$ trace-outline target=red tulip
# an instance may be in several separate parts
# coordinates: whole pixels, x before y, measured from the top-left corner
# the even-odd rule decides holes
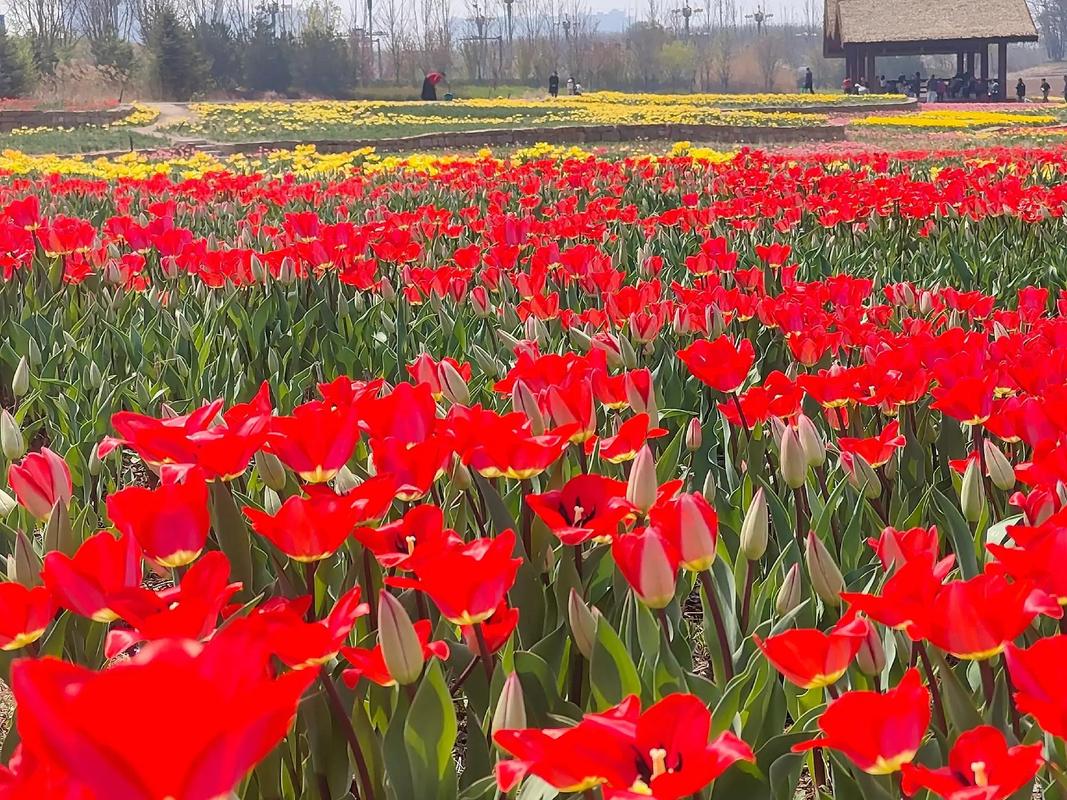
[[[388,578],[387,585],[418,590],[429,595],[446,619],[458,625],[473,625],[484,621],[491,617],[503,600],[514,582],[521,560],[510,556],[517,545],[514,531],[508,530],[493,538],[479,538],[469,543],[453,542],[438,550],[433,559],[416,564],[415,578]]]
[[[197,560],[182,577],[179,584],[157,592],[138,586],[120,591],[109,600],[115,614],[129,624],[129,628],[113,627],[109,630],[105,644],[105,657],[114,658],[139,642],[173,638],[205,640],[215,632],[221,612],[232,596],[242,588],[241,582],[229,582],[230,562],[221,551],[210,551]]]
[[[1031,782],[1044,762],[1041,743],[1008,747],[1004,734],[995,727],[983,725],[961,734],[950,750],[948,767],[935,769],[913,764],[904,765],[902,775],[902,789],[910,796],[924,789],[946,800],[1005,800]]]
[[[526,502],[546,525],[565,545],[576,545],[591,539],[608,539],[618,532],[619,526],[632,510],[626,499],[626,482],[591,473],[574,476],[561,489],[538,494],[527,494]]]
[[[323,483],[332,479],[351,457],[359,436],[358,419],[359,407],[354,404],[346,407],[334,407],[322,401],[311,401],[295,408],[292,415],[276,417],[272,423],[272,429],[267,441],[268,449],[308,483]]]
[[[29,588],[14,582],[0,582],[0,651],[11,651],[20,649],[36,641],[43,635],[56,613],[56,604],[47,588],[41,586]]]
[[[803,689],[822,688],[836,683],[845,673],[862,646],[870,628],[869,623],[863,618],[850,615],[841,620],[828,634],[815,629],[796,629],[772,636],[765,641],[754,635],[753,640],[771,664],[790,681]]]
[[[346,641],[357,619],[369,613],[369,605],[360,602],[361,587],[355,586],[339,598],[330,613],[322,621],[310,622],[305,621],[312,600],[309,595],[293,601],[268,606],[252,617],[267,622],[265,638],[271,650],[283,663],[294,669],[304,669],[321,665],[336,656]]]
[[[838,443],[841,454],[842,463],[849,472],[853,471],[851,465],[855,456],[860,455],[873,467],[877,468],[887,463],[893,456],[898,448],[902,448],[906,443],[906,438],[899,434],[899,422],[893,420],[877,436],[863,439],[844,437],[839,438]]]
[[[1042,728],[1049,733],[1060,738],[1067,738],[1067,694],[1063,691],[1067,682],[1067,634],[1038,639],[1030,648],[1019,648],[1012,644],[1007,645],[1005,655],[1012,686],[1015,690],[1014,698],[1017,708],[1022,712],[1035,718]]]
[[[126,411],[118,412],[111,417],[111,424],[121,438],[106,437],[96,449],[100,458],[105,457],[118,447],[129,446],[136,450],[143,460],[154,466],[166,464],[192,464],[196,462],[195,448],[190,441],[190,435],[207,431],[215,422],[223,407],[223,400],[216,400],[195,410],[189,414],[161,419]]]
[[[256,532],[271,541],[278,549],[296,561],[311,562],[328,558],[342,546],[347,538],[364,519],[363,508],[349,497],[335,494],[331,489],[303,496],[295,495],[286,500],[275,515],[250,507],[242,509]]]
[[[240,632],[240,626],[233,626],[205,645],[186,640],[170,640],[149,644],[136,656],[99,673],[54,659],[20,660],[12,666],[12,686],[19,709],[17,725],[25,753],[48,763],[93,797],[105,797],[109,800],[160,800],[166,798],[209,800],[229,795],[240,780],[284,738],[294,718],[299,699],[316,675],[314,669],[271,677],[268,652]],[[153,716],[145,714],[146,705],[168,697],[181,699],[169,705],[167,724],[161,727]]]
[[[35,517],[42,520],[47,519],[57,502],[69,505],[73,490],[70,470],[63,458],[45,446],[38,452],[29,454],[19,463],[10,465],[8,471],[8,483],[20,503]]]
[[[721,336],[714,340],[699,340],[688,348],[677,352],[678,357],[686,364],[692,374],[701,381],[711,387],[725,393],[734,392],[743,385],[755,360],[754,348],[750,340],[744,338],[738,346],[729,336]]]
[[[519,620],[519,609],[509,607],[504,600],[488,619],[481,623],[482,633],[489,653],[494,653],[504,646],[516,628]],[[478,653],[480,649],[476,631],[473,626],[462,626],[461,632],[468,647],[473,653]]]
[[[987,568],[1008,575],[1014,580],[1031,584],[1048,593],[1062,605],[1067,603],[1067,575],[1059,566],[1067,555],[1067,527],[1063,527],[1059,514],[1038,528],[1011,527],[1008,531],[1020,546],[1015,548],[988,543],[987,548],[998,560]]]
[[[870,538],[866,541],[875,551],[884,569],[890,571],[911,561],[920,559],[932,563],[936,561],[939,553],[938,531],[935,525],[927,529],[918,527],[902,531],[891,527],[884,528],[878,539]]]
[[[906,631],[926,616],[942,584],[931,562],[923,559],[917,559],[900,566],[894,575],[887,580],[880,595],[844,592],[840,595],[843,600],[875,621],[892,628]]]
[[[534,775],[564,792],[577,793],[602,785],[605,799],[618,800],[647,796],[663,800],[677,800],[699,793],[737,760],[755,761],[750,747],[728,731],[711,740],[711,714],[706,705],[693,695],[671,694],[641,713],[639,699],[633,695],[617,706],[599,714],[586,714],[576,726],[568,729],[499,730],[493,738],[500,747],[518,758],[497,763],[499,789],[508,791],[527,775]]]
[[[650,526],[634,532],[618,536],[612,541],[612,555],[620,571],[642,603],[652,608],[665,608],[675,596],[679,556],[674,548],[657,528]]]
[[[1001,575],[984,574],[965,581],[953,581],[940,587],[925,611],[907,631],[913,639],[924,639],[959,658],[970,660],[984,660],[999,654],[1007,644],[1021,635],[1040,613],[1057,619],[1064,613],[1058,603],[1044,592],[1027,583],[1010,583]]]
[[[108,514],[117,529],[121,532],[135,537],[146,557],[162,566],[171,568],[184,566],[195,560],[205,547],[211,523],[208,502],[208,487],[201,474],[194,472],[187,474],[182,482],[165,482],[157,488],[129,487],[109,496],[106,502]]]
[[[715,559],[718,539],[718,514],[701,493],[693,492],[660,499],[649,511],[650,525],[660,532],[678,557],[682,568],[694,572],[702,572],[710,568]]]
[[[931,715],[929,691],[922,684],[917,670],[909,668],[898,686],[884,693],[868,691],[853,691],[842,694],[839,699],[832,701],[817,723],[824,736],[792,746],[795,753],[823,746],[840,751],[861,769],[869,774],[884,775],[898,771],[915,757],[928,727]]]
[[[667,430],[659,427],[649,427],[651,417],[646,413],[639,413],[623,422],[619,427],[617,433],[612,436],[604,437],[599,442],[599,456],[608,462],[616,464],[631,460],[646,443],[648,439],[659,438],[667,434]]]
[[[414,569],[419,560],[433,556],[439,548],[461,541],[455,532],[444,527],[444,515],[441,509],[434,505],[425,504],[411,508],[401,520],[377,528],[359,527],[354,533],[355,538],[372,552],[382,566],[388,569],[395,568],[409,571]]]
[[[123,533],[117,538],[107,531],[102,531],[86,539],[71,558],[58,551],[49,552],[44,558],[42,576],[45,584],[61,606],[98,622],[111,622],[118,618],[118,614],[110,607],[111,600],[129,588],[139,586],[142,578],[142,563],[136,540],[128,534]]]
[[[633,695],[618,705],[598,714],[587,714],[575,726],[567,728],[500,730],[493,737],[496,745],[516,758],[496,762],[497,787],[503,792],[508,792],[527,776],[536,776],[551,786],[564,792],[577,794],[605,784],[629,788],[637,778],[636,757],[633,746],[637,718],[640,712],[640,700]]]
[[[345,647],[341,649],[341,654],[352,666],[342,671],[342,679],[349,688],[354,688],[362,678],[382,686],[388,687],[396,685],[396,681],[390,673],[385,663],[381,643],[372,648]],[[432,626],[430,620],[419,620],[412,624],[421,644],[424,659],[437,658],[443,661],[449,659],[450,649],[447,642],[440,640],[431,642]]]

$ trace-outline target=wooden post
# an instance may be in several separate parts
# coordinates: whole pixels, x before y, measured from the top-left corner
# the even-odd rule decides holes
[[[866,76],[868,89],[874,91],[875,84],[877,83],[877,76],[876,57],[873,52],[868,52],[866,62]]]
[[[989,48],[988,43],[984,43],[979,53],[979,68],[980,72],[979,76],[982,81],[988,81],[989,77]]]
[[[975,71],[974,54],[973,50],[965,54],[966,63],[965,66],[965,72],[973,77]]]
[[[964,72],[964,56],[963,52],[957,52],[957,59],[956,74],[959,75]]]
[[[998,64],[999,100],[1003,101],[1007,99],[1008,95],[1007,52],[1007,42],[998,42]]]

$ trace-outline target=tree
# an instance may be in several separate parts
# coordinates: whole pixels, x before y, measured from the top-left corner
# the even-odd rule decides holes
[[[164,1],[157,4],[152,12],[147,47],[153,61],[153,73],[160,95],[166,99],[187,100],[195,93],[202,90],[205,84],[206,72],[190,31],[169,2]]]
[[[757,37],[756,46],[756,56],[765,91],[773,91],[777,73],[783,62],[784,44],[781,34],[767,32]]]
[[[291,65],[291,49],[287,38],[277,36],[275,26],[276,6],[261,5],[257,10],[253,25],[252,34],[245,50],[244,71],[248,87],[254,90],[284,93],[288,91],[292,82]]]
[[[724,91],[729,91],[733,70],[733,63],[737,47],[737,7],[736,0],[717,0],[717,25],[714,37],[713,56],[713,61],[720,88]]]
[[[33,57],[39,71],[51,75],[59,63],[61,51],[74,40],[74,29],[77,16],[78,4],[69,0],[8,0],[6,4],[11,18],[19,29],[25,32],[28,37]]]
[[[228,23],[224,21],[202,21],[195,26],[193,33],[196,47],[204,60],[211,85],[218,89],[230,90],[238,86],[242,80],[242,71],[241,54],[242,44]]]
[[[0,25],[0,98],[9,98],[21,96],[28,93],[32,87],[34,79],[34,66],[31,54],[24,40],[8,35],[5,28]]]
[[[333,22],[339,15],[336,8],[331,9],[327,2],[316,0],[307,8],[305,23],[293,54],[295,78],[299,86],[310,93],[336,97],[341,95],[351,87],[353,72],[352,61],[346,44],[335,28]]]
[[[121,103],[127,87],[133,76],[137,63],[136,55],[132,44],[126,39],[119,36],[114,30],[102,34],[90,40],[90,50],[97,66],[104,75],[118,87],[118,99]]]

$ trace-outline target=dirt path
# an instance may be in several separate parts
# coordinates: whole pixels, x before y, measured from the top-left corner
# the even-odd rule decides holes
[[[187,134],[183,136],[181,130],[167,130],[185,122],[193,120],[195,116],[187,103],[161,102],[146,102],[142,104],[157,110],[160,114],[155,121],[150,124],[131,129],[144,134],[163,138],[174,144],[181,144],[194,137]]]

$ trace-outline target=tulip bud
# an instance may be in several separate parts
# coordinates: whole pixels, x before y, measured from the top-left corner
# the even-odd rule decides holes
[[[41,584],[40,574],[42,567],[42,560],[33,547],[31,542],[24,532],[18,531],[16,535],[14,559],[14,580],[28,588],[32,588]]]
[[[963,477],[961,492],[961,509],[965,518],[970,522],[974,523],[980,519],[986,500],[981,474],[976,460],[970,460]]]
[[[408,685],[418,680],[421,675],[425,660],[422,645],[408,614],[399,600],[383,589],[379,596],[378,621],[378,633],[384,662],[390,674],[399,685]]]
[[[785,615],[799,606],[802,602],[801,583],[798,563],[794,563],[787,572],[784,581],[775,598],[775,608],[779,615]]]
[[[494,713],[491,726],[491,733],[495,734],[501,730],[517,730],[525,728],[527,723],[523,692],[518,673],[512,672],[504,682]]]
[[[572,588],[568,600],[568,619],[575,645],[579,651],[587,660],[591,660],[596,637],[596,630],[598,619],[600,615],[599,609],[587,605],[576,590]]]
[[[21,398],[28,392],[30,376],[29,365],[27,359],[24,355],[19,361],[13,376],[11,386],[13,394],[17,398]]]
[[[700,494],[681,494],[678,499],[679,529],[679,548],[682,566],[691,572],[702,572],[710,568],[716,557],[716,548],[718,536],[717,518],[714,510],[705,498]]]
[[[90,386],[95,389],[99,389],[103,382],[103,375],[99,367],[95,361],[91,361],[89,366],[88,375],[88,381]]]
[[[767,550],[769,538],[769,516],[767,500],[761,486],[753,496],[742,523],[740,536],[741,548],[746,558],[751,561],[759,560]]]
[[[438,370],[438,375],[444,397],[454,404],[459,405],[467,405],[470,401],[470,392],[465,380],[456,368],[449,361],[441,361]]]
[[[87,469],[90,476],[97,477],[101,475],[104,471],[104,464],[100,457],[96,448],[95,447],[91,449],[87,465]]]
[[[10,515],[18,506],[17,502],[11,495],[0,489],[0,519],[3,519]]]
[[[473,484],[472,476],[468,468],[457,458],[454,461],[450,477],[453,487],[460,491],[467,491]]]
[[[857,665],[864,674],[873,677],[881,674],[887,663],[881,636],[874,625],[870,625],[866,636],[856,656]]]
[[[809,466],[820,467],[826,463],[826,449],[821,435],[810,418],[802,414],[797,419],[797,434]]]
[[[658,484],[655,467],[655,462],[650,449],[645,444],[633,459],[629,475],[626,492],[626,499],[634,506],[642,512],[647,512],[656,502],[658,491]]]
[[[286,473],[283,464],[274,454],[264,451],[258,451],[255,456],[255,464],[260,478],[266,486],[278,492],[282,491],[286,484]]]
[[[638,364],[638,360],[636,352],[633,346],[627,338],[620,335],[618,339],[619,356],[623,367],[627,369],[636,369]]]
[[[651,609],[665,608],[673,600],[677,587],[677,570],[667,551],[663,540],[659,534],[646,534],[639,556],[637,583],[633,588],[640,601]]]
[[[837,608],[841,603],[840,594],[845,588],[843,576],[828,550],[814,532],[809,532],[807,539],[805,551],[805,557],[813,589],[826,605]]]
[[[527,339],[538,343],[539,345],[544,343],[548,337],[548,332],[543,322],[538,318],[534,316],[528,316],[525,322],[525,334]]]
[[[925,316],[931,313],[933,309],[933,295],[931,291],[927,290],[923,290],[920,295],[919,300],[919,309],[921,314]]]
[[[346,465],[342,465],[338,471],[334,479],[333,484],[335,491],[340,495],[346,494],[360,485],[361,481]]]
[[[6,409],[0,412],[0,449],[5,457],[10,461],[18,460],[26,451],[25,442],[20,427],[13,417]]]
[[[715,502],[717,491],[717,486],[714,472],[709,470],[705,477],[701,493],[711,503]]]
[[[281,510],[282,502],[278,492],[268,487],[264,491],[264,495],[263,506],[266,513],[271,515],[275,515]]]
[[[524,381],[520,379],[515,381],[512,392],[512,406],[515,411],[523,413],[530,420],[531,432],[535,435],[542,435],[546,428],[546,423],[532,392]]]
[[[699,450],[702,444],[702,426],[699,418],[693,417],[688,424],[685,436],[685,447],[691,452]]]
[[[808,462],[796,431],[790,426],[786,426],[782,433],[782,437],[779,456],[781,474],[789,488],[798,489],[804,485],[807,477]]]
[[[847,477],[850,485],[869,499],[874,499],[880,496],[882,489],[880,478],[868,461],[860,454],[852,454],[852,469],[847,471]]]
[[[985,460],[990,479],[997,488],[1003,491],[1010,491],[1015,485],[1016,480],[1013,467],[1003,452],[989,440],[984,440],[984,447]]]
[[[390,281],[386,278],[382,278],[379,284],[379,290],[384,301],[391,302],[396,299],[396,292]]]

